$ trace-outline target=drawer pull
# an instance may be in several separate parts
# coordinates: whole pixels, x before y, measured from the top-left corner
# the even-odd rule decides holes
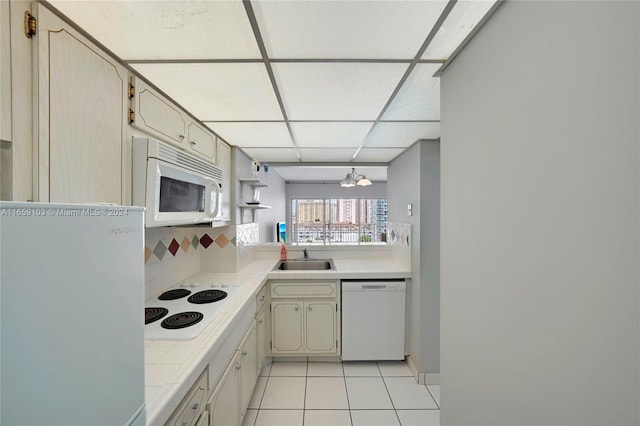
[[[192,407],[193,410],[197,410],[199,407],[199,403],[195,403]]]

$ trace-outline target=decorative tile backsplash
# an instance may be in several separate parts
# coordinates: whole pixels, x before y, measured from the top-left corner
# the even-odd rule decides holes
[[[236,229],[237,239],[237,246],[246,245],[252,245],[259,244],[259,223],[254,222],[250,223],[241,225],[237,225]]]
[[[200,271],[209,272],[235,272],[240,267],[253,259],[253,245],[259,244],[259,223],[250,223],[241,225],[216,228],[147,228],[145,238],[145,291],[146,297],[154,295]]]
[[[224,233],[212,232],[211,230],[204,232],[191,229],[187,229],[187,235],[181,236],[172,236],[156,241],[152,241],[147,237],[145,249],[145,264],[149,262],[154,256],[159,262],[168,255],[177,256],[186,253],[190,250],[202,249],[207,250],[212,244],[216,244],[219,248],[223,249],[230,243],[229,249],[233,249],[235,245],[234,241],[236,240],[235,236],[229,237]],[[234,230],[230,229],[226,233]],[[215,235],[215,239],[211,238]]]
[[[411,224],[402,223],[388,222],[387,225],[387,244],[391,247],[394,259],[399,263],[409,269],[411,268],[411,257],[412,253],[411,240],[412,240],[411,233]]]
[[[410,246],[411,240],[411,224],[389,222],[387,224],[387,244],[392,245]]]

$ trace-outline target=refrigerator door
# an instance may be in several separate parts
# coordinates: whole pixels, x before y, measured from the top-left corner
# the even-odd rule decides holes
[[[1,398],[0,424],[95,425],[124,425],[131,421],[144,423],[144,258],[143,208],[97,205],[72,205],[0,202],[0,261]]]

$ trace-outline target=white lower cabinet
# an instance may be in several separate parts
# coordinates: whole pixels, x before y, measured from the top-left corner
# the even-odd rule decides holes
[[[240,356],[237,351],[235,355],[230,363],[215,389],[208,403],[208,410],[210,414],[210,425],[223,426],[235,426],[240,425],[240,406],[239,393],[240,383],[239,379],[240,373],[240,364],[239,360]]]
[[[339,297],[336,282],[271,282],[271,355],[339,355]]]
[[[220,380],[214,390],[208,402],[207,409],[210,419],[210,425],[219,426],[237,426],[241,424],[250,401],[258,377],[257,360],[257,346],[256,323],[254,320]]]
[[[205,410],[208,392],[208,371],[206,368],[189,391],[183,400],[167,422],[166,425],[177,426],[188,426],[207,425],[209,417],[207,410]]]
[[[266,303],[267,290],[267,286],[265,285],[258,294],[256,298],[256,309],[257,311],[256,316],[257,338],[257,370],[259,374],[266,360],[266,348],[268,332],[267,311],[265,307]]]

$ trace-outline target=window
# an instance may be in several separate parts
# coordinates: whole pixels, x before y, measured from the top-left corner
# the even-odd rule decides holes
[[[324,245],[339,244],[373,244],[386,242],[387,210],[387,199],[335,199],[291,199],[291,243],[296,244],[320,244]]]

